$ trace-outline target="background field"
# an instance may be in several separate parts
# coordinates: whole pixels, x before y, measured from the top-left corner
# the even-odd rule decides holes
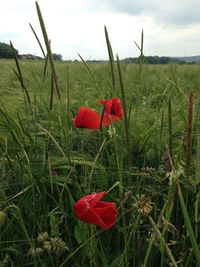
[[[115,76],[116,88],[113,92],[110,64],[85,64],[78,62],[71,63],[61,62],[55,64],[61,95],[60,102],[54,92],[52,109],[50,109],[51,91],[54,87],[49,66],[44,73],[45,61],[19,61],[24,84],[32,102],[28,103],[27,94],[21,87],[20,81],[13,69],[16,70],[15,61],[1,60],[0,65],[0,243],[0,266],[110,266],[188,266],[200,266],[199,255],[199,226],[200,140],[199,135],[200,65],[143,65],[140,73],[140,65],[121,64],[121,69],[125,92],[130,137],[131,167],[128,161],[124,121],[119,121],[110,127],[104,127],[101,132],[73,128],[72,120],[81,106],[88,106],[102,113],[102,107],[98,103],[98,99],[109,99],[115,96],[121,98],[121,88],[117,69],[115,65]],[[73,205],[80,197],[93,192],[107,191],[114,186],[105,198],[109,201],[115,201],[120,211],[116,225],[108,231],[102,231],[95,227],[78,221],[73,212]]]

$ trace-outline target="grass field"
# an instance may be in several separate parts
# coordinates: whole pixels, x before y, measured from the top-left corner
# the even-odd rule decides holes
[[[181,266],[185,267],[200,266],[199,240],[200,222],[200,124],[199,120],[200,96],[200,65],[143,65],[140,73],[140,65],[120,65],[122,80],[119,75],[119,69],[114,66],[116,88],[113,90],[110,64],[92,64],[59,62],[55,64],[61,96],[60,102],[57,97],[50,67],[44,73],[45,61],[19,61],[24,86],[22,89],[20,80],[17,76],[15,62],[11,60],[0,60],[0,67],[0,266],[40,266],[107,267],[124,266]],[[118,216],[115,225],[106,231],[92,225],[78,220],[73,209],[75,202],[85,195],[108,190],[105,201],[115,202],[118,209]],[[120,98],[124,108],[127,112],[128,126],[124,122],[124,118],[98,131],[74,128],[73,120],[81,106],[93,108],[102,114],[102,106],[97,102],[101,99],[110,99],[114,97]],[[123,91],[125,96],[126,104],[123,103]]]

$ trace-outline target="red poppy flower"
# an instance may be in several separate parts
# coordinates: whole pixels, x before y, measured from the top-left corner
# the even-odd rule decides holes
[[[74,126],[77,128],[98,129],[100,128],[100,126],[101,116],[95,111],[89,108],[85,107],[81,107],[79,110],[78,114],[76,116],[73,121]]]
[[[79,200],[78,200],[74,206],[74,210],[76,215],[78,219],[83,221],[87,223],[96,225],[101,228],[105,230],[111,228],[109,227],[113,226],[116,220],[117,216],[117,211],[116,204],[113,202],[106,202],[100,201],[102,197],[106,195],[106,192],[100,192],[98,193],[94,193],[83,197]]]
[[[123,116],[123,109],[121,105],[120,99],[118,98],[113,98],[109,100],[99,100],[99,103],[105,106],[103,119],[102,124],[104,126],[108,125],[110,124],[110,120],[112,120],[112,122],[114,122],[118,120],[121,120]]]

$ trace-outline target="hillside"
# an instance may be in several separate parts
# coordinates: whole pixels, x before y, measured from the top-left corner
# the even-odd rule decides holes
[[[184,57],[173,57],[173,59],[177,59],[181,61],[184,61],[188,63],[193,62],[200,62],[200,55],[196,55],[198,56],[190,56],[186,57],[188,56]]]

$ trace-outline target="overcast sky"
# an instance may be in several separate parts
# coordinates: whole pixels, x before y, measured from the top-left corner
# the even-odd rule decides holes
[[[144,31],[144,55],[175,56],[191,56],[200,54],[200,0],[105,0],[38,0],[43,16],[46,25],[48,36],[51,41],[52,51],[59,54],[62,54],[64,59],[78,59],[78,53],[85,59],[108,59],[104,31],[104,25],[108,26],[107,27],[114,54],[118,54],[120,58],[131,57],[135,57],[139,55],[139,51],[134,42],[140,43],[142,28]],[[20,54],[29,53],[41,55],[41,52],[36,40],[29,26],[30,22],[43,44],[43,40],[38,19],[34,0],[0,0],[0,42],[4,42],[9,43],[10,39],[17,50],[18,48]]]

